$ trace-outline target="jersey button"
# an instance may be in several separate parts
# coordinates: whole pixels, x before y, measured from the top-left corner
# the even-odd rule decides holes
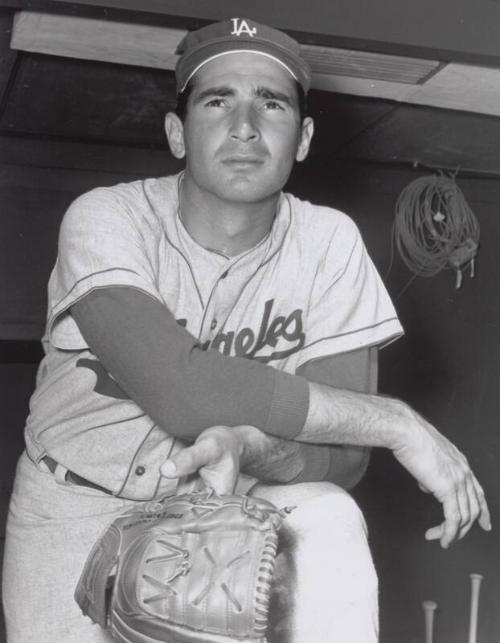
[[[211,330],[214,330],[216,328],[217,324],[217,320],[214,318],[212,321],[210,326]]]
[[[135,473],[138,477],[139,476],[145,475],[144,474],[146,470],[144,466],[139,466],[135,469]]]

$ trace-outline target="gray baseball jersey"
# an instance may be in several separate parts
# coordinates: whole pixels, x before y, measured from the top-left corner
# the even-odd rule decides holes
[[[310,360],[373,345],[382,345],[403,332],[389,297],[367,253],[355,224],[345,214],[330,208],[316,206],[285,193],[281,195],[278,210],[271,231],[257,246],[230,259],[203,248],[190,237],[178,215],[178,190],[180,175],[96,189],[77,199],[65,215],[61,228],[58,258],[49,283],[47,331],[43,341],[47,354],[41,365],[26,431],[27,450],[37,460],[47,453],[73,471],[125,497],[148,500],[159,491],[170,491],[174,483],[160,477],[159,466],[171,452],[183,446],[157,426],[119,389],[92,354],[69,312],[71,305],[93,289],[119,285],[137,288],[165,304],[185,328],[207,348],[214,348],[229,356],[246,356],[291,373]]]

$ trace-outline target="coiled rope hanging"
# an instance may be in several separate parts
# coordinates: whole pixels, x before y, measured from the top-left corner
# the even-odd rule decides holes
[[[480,236],[479,224],[454,178],[441,174],[418,178],[405,187],[397,199],[393,229],[393,238],[400,255],[407,267],[418,276],[430,277],[447,268],[456,270],[456,288],[460,288],[462,281],[462,271],[465,266],[470,265],[470,276],[474,277],[474,267]]]

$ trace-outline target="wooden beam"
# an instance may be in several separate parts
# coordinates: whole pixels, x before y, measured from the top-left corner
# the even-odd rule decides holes
[[[287,31],[297,36],[301,41],[324,46],[341,47],[428,58],[437,58],[444,61],[490,65],[500,65],[500,40],[497,35],[500,22],[500,3],[496,0],[418,0],[385,0],[381,3],[370,0],[336,0],[330,3],[323,0],[287,0],[285,11],[283,0],[254,0],[249,8],[248,0],[211,0],[205,3],[198,0],[67,0],[0,0],[0,5],[46,11],[58,11],[75,14],[84,11],[103,11],[128,13],[132,16],[156,17],[164,22],[180,20],[201,23],[224,19],[234,15],[248,15],[254,19]]]
[[[73,16],[27,11],[20,11],[15,17],[11,46],[15,49],[66,57],[172,70],[177,62],[176,48],[187,30],[80,16]],[[313,87],[346,93],[362,93],[373,96],[374,85],[371,80],[378,81],[376,95],[391,99],[398,99],[410,88],[428,78],[439,66],[438,61],[310,45],[306,44],[302,46],[304,57],[308,60],[314,73]],[[353,78],[356,82],[350,84]]]
[[[181,30],[124,22],[118,22],[86,17],[79,17],[27,11],[20,11],[15,16],[11,47],[15,49],[67,57],[173,70],[178,57],[174,52],[186,32]]]
[[[312,88],[342,93],[477,112],[500,116],[500,70],[452,64],[442,66],[436,61],[307,45],[303,45],[303,52],[314,70]],[[25,11],[15,14],[11,45],[13,49],[81,59],[168,70],[174,69],[178,57],[175,53],[177,46],[186,33],[185,30],[89,17]]]

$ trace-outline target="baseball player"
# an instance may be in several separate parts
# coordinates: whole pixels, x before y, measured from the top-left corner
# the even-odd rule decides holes
[[[81,614],[73,600],[73,591],[89,549],[110,522],[126,508],[189,488],[198,475],[219,492],[238,490],[297,508],[286,521],[295,576],[284,630],[292,642],[370,643],[377,640],[377,580],[368,548],[363,517],[347,491],[364,475],[370,446],[388,447],[421,485],[443,504],[445,521],[427,532],[428,539],[439,539],[444,547],[465,534],[477,519],[484,529],[490,529],[488,509],[482,491],[465,458],[447,439],[401,401],[375,396],[376,349],[402,333],[393,307],[352,220],[339,211],[310,204],[282,191],[294,163],[307,157],[314,124],[303,107],[312,76],[296,42],[283,33],[244,18],[233,18],[189,34],[181,45],[176,74],[179,95],[177,111],[166,115],[165,128],[172,154],[187,161],[182,174],[92,190],[75,201],[65,215],[60,233],[58,258],[50,279],[45,351],[26,426],[26,451],[20,459],[9,513],[4,570],[4,599],[9,641],[83,643],[109,641],[108,634]]]

